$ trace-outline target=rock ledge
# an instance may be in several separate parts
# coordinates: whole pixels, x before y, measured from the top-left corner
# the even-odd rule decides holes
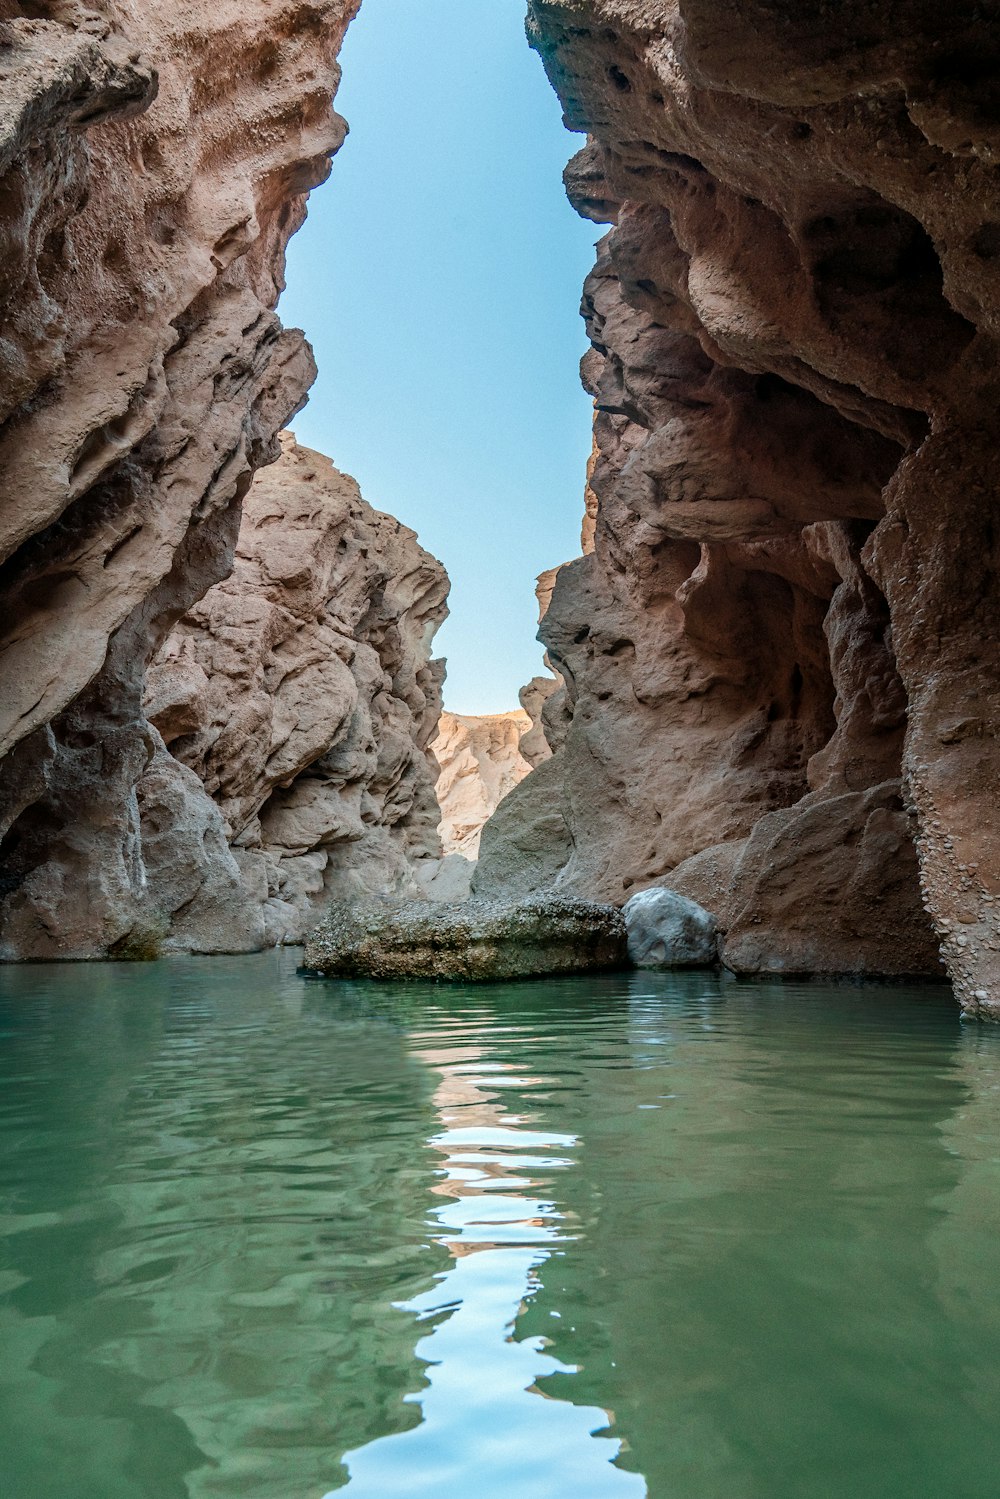
[[[625,923],[617,908],[561,897],[541,896],[520,902],[483,899],[452,903],[405,902],[335,905],[306,946],[304,968],[328,976],[381,978],[390,980],[415,978],[474,982],[613,969],[627,966]]]

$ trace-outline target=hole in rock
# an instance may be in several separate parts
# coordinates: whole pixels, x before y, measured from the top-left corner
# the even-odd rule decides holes
[[[936,94],[943,95],[950,109],[961,119],[967,119],[971,127],[981,129],[1000,124],[1000,53],[988,46],[975,49],[957,49],[936,60],[930,75],[931,90]]]
[[[67,246],[65,228],[59,225],[46,236],[37,263],[39,279],[43,286],[49,286],[57,274],[64,268]]]
[[[973,326],[952,309],[944,295],[942,270],[934,244],[923,226],[906,212],[872,196],[840,211],[818,216],[805,225],[802,236],[806,257],[811,266],[817,303],[831,325],[863,346],[873,347],[877,330],[877,345],[889,365],[906,378],[925,380],[927,375],[927,348],[934,346],[939,371],[951,365],[974,336]]]
[[[0,841],[0,899],[15,892],[31,872],[45,857],[59,833],[59,819],[48,807],[43,799],[27,808],[16,818]]]
[[[970,247],[975,255],[982,260],[991,260],[1000,256],[1000,223],[990,221],[983,224],[973,235],[970,242]]]

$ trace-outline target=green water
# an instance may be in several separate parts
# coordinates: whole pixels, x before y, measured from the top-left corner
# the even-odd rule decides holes
[[[6,1499],[318,1499],[337,1490],[368,1499],[994,1499],[1000,1491],[1000,1033],[960,1025],[947,990],[746,985],[709,975],[635,975],[467,990],[324,983],[296,978],[293,955],[0,970],[0,1495]]]

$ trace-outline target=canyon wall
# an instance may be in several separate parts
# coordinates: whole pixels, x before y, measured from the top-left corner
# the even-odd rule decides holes
[[[10,957],[92,957],[142,946],[157,906],[190,897],[191,878],[161,898],[151,887],[168,861],[161,831],[181,810],[180,784],[142,707],[146,669],[179,618],[232,568],[243,501],[255,470],[278,457],[277,433],[303,401],[314,371],[307,343],[275,317],[287,240],[303,218],[306,192],[324,179],[346,128],[330,107],[339,76],[335,59],[356,0],[220,0],[208,7],[170,0],[143,7],[126,0],[0,0],[0,229],[3,234],[0,447],[0,955]],[[233,878],[226,829],[251,846],[250,824],[228,823],[233,797],[247,813],[263,784],[234,786],[231,779],[189,819],[189,835],[217,865],[215,918],[224,926],[243,897]],[[304,833],[272,845],[302,861]],[[393,775],[389,733],[382,751],[386,798]],[[378,825],[382,812],[365,805],[359,815]]]
[[[209,952],[301,941],[332,899],[385,894],[418,895],[441,859],[434,761],[429,748],[441,713],[443,662],[430,659],[432,640],[447,613],[448,576],[405,526],[365,504],[354,481],[285,432],[280,460],[258,474],[245,501],[233,571],[177,622],[149,669],[145,707],[157,748],[137,787],[147,886],[147,909],[172,946]]]
[[[566,173],[570,197],[583,215],[611,225],[583,298],[593,348],[583,374],[596,403],[590,554],[560,569],[540,635],[567,688],[563,745],[504,804],[483,837],[477,885],[550,883],[619,901],[646,884],[668,882],[719,912],[726,960],[737,971],[937,973],[939,948],[966,1012],[1000,1016],[1000,828],[998,790],[1000,544],[994,519],[1000,326],[999,21],[993,8],[847,0],[836,8],[786,0],[532,0],[528,28],[573,127],[589,139]]]
[[[472,862],[478,858],[481,830],[501,802],[530,772],[532,766],[522,753],[522,738],[531,734],[534,727],[531,715],[524,708],[510,712],[478,716],[443,713],[431,749],[439,767],[436,791],[440,807],[442,847],[446,856],[457,854]],[[536,696],[542,690],[532,683]]]

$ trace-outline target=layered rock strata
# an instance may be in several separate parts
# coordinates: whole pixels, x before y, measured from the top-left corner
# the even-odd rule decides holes
[[[301,940],[330,900],[375,894],[418,894],[417,870],[440,859],[434,761],[429,748],[440,718],[443,662],[431,659],[432,640],[447,611],[448,576],[406,526],[366,505],[354,481],[285,433],[280,461],[259,473],[245,501],[234,570],[179,621],[150,666],[145,712],[163,744],[137,786],[149,886],[148,902],[168,928],[171,944],[205,950]],[[243,886],[242,928],[220,909],[220,894]],[[211,824],[222,832],[205,840],[198,828]]]
[[[995,84],[1000,28],[993,10],[962,1],[946,13],[919,0],[820,7],[793,0],[532,0],[528,26],[573,127],[590,138],[566,174],[571,198],[586,217],[613,223],[583,301],[593,345],[584,378],[596,401],[594,553],[560,570],[541,636],[565,683],[572,718],[562,750],[503,804],[508,825],[544,770],[561,792],[562,827],[539,841],[545,856],[562,840],[561,887],[619,901],[644,884],[670,883],[720,915],[725,960],[740,970],[934,973],[939,948],[966,1012],[1000,1016],[1000,900],[998,567],[993,470],[997,469],[1000,306],[1000,123]],[[482,842],[480,880],[507,862],[527,884],[539,870],[492,824]],[[532,807],[515,833],[531,843]]]
[[[206,8],[172,0],[139,7],[116,0],[45,0],[29,3],[0,4],[0,218],[4,250],[0,286],[0,478],[0,953],[6,957],[93,957],[129,946],[146,920],[148,880],[137,787],[160,747],[141,709],[146,665],[180,616],[231,568],[244,495],[255,470],[277,456],[276,434],[303,401],[314,367],[302,335],[284,330],[275,315],[286,242],[303,217],[306,192],[323,179],[346,130],[330,103],[339,76],[335,59],[355,0],[222,0]]]

